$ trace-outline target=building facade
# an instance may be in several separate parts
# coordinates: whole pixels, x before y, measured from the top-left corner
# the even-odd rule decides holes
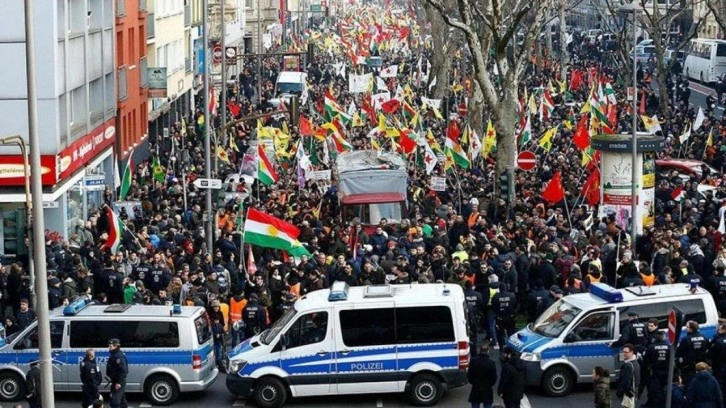
[[[118,86],[117,146],[118,158],[123,169],[123,162],[127,159],[134,148],[142,145],[148,135],[148,77],[147,73],[148,65],[146,39],[146,30],[148,11],[146,2],[142,0],[118,0],[116,14],[116,60],[118,75]],[[136,163],[145,156],[142,148],[136,152]]]
[[[34,24],[39,118],[38,129],[41,142],[40,146],[46,234],[54,238],[71,238],[78,224],[103,205],[103,188],[114,183],[113,148],[116,136],[116,85],[117,79],[114,38],[115,0],[50,0],[34,8]],[[0,15],[0,50],[5,60],[3,67],[3,85],[0,89],[0,137],[18,135],[28,141],[27,92],[26,88],[24,4],[23,0],[6,0]],[[23,226],[25,200],[23,160],[16,146],[0,146],[0,256],[11,256],[24,253]]]

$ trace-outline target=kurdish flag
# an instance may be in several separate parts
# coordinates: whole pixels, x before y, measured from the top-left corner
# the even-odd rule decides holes
[[[244,225],[244,239],[246,243],[257,245],[263,247],[285,250],[295,256],[306,255],[311,255],[297,239],[300,233],[299,229],[293,225],[277,218],[253,209],[249,209],[247,215]]]
[[[470,162],[466,153],[458,142],[453,139],[447,135],[445,143],[445,154],[451,158],[456,164],[463,168],[470,168]]]
[[[108,236],[105,242],[101,248],[101,250],[108,249],[114,255],[118,252],[121,245],[121,241],[126,228],[123,222],[113,211],[110,206],[106,205],[105,207],[105,211],[108,224],[108,230],[107,232]]]
[[[266,155],[262,144],[258,144],[258,180],[267,186],[269,186],[278,181],[279,177],[275,170],[273,166]]]
[[[329,91],[326,91],[324,99],[324,107],[325,111],[330,119],[340,116],[341,120],[346,123],[350,123],[352,120],[351,116],[340,106]]]
[[[132,182],[133,154],[133,150],[132,150],[123,172],[122,180],[121,182],[119,198],[121,201],[125,200],[128,193],[130,189]]]

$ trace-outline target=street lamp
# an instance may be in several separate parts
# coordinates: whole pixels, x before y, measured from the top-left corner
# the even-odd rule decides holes
[[[30,187],[30,167],[27,152],[27,147],[23,139],[19,134],[11,136],[0,138],[0,145],[15,145],[20,148],[23,161],[24,181],[26,212],[26,231],[29,242],[28,249],[28,263],[30,282],[30,299],[32,307],[37,309],[35,301],[36,300],[35,287],[35,275],[32,246],[32,238],[30,233],[32,224],[32,203]]]
[[[641,7],[634,3],[621,5],[618,9],[618,12],[626,15],[631,13],[633,17],[633,47],[632,56],[633,60],[632,75],[633,84],[632,117],[632,155],[631,159],[632,163],[631,198],[631,248],[633,256],[632,259],[636,260],[636,247],[637,225],[638,218],[637,215],[637,183],[638,179],[637,156],[637,122],[638,118],[637,113],[637,96],[638,92],[637,81],[637,60],[635,50],[637,43],[637,16],[641,11]]]

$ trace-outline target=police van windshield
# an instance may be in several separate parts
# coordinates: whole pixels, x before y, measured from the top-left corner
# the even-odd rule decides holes
[[[293,320],[297,313],[296,309],[294,307],[289,309],[283,314],[281,318],[276,321],[270,328],[262,332],[260,338],[260,342],[267,345],[271,342],[290,321]]]
[[[565,329],[582,311],[582,310],[565,301],[560,299],[539,316],[532,325],[530,329],[536,333],[548,337],[557,338]]]

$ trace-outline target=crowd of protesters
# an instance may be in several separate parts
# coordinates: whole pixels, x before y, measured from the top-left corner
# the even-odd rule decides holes
[[[585,172],[580,152],[572,143],[572,131],[561,125],[549,152],[541,152],[535,171],[516,173],[516,200],[510,207],[494,190],[496,154],[474,158],[470,169],[455,168],[445,191],[432,191],[426,171],[409,161],[408,208],[403,220],[383,220],[369,233],[355,220],[342,220],[335,187],[308,180],[301,188],[294,164],[278,158],[280,180],[272,186],[242,186],[234,190],[249,192],[243,197],[217,200],[213,209],[205,209],[204,193],[191,183],[202,175],[206,160],[217,160],[215,177],[223,180],[243,167],[245,154],[256,142],[256,120],[237,123],[225,148],[229,161],[210,158],[204,155],[201,110],[196,110],[171,128],[168,139],[153,140],[151,152],[165,169],[162,177],[155,177],[151,160],[137,164],[128,200],[141,203],[132,213],[120,212],[128,228],[118,253],[101,252],[109,222],[99,213],[91,215],[67,240],[47,242],[50,307],[57,307],[80,295],[89,295],[101,303],[178,304],[205,306],[214,320],[218,345],[230,334],[232,346],[267,327],[302,295],[342,280],[351,285],[445,282],[462,285],[474,306],[472,319],[491,348],[500,348],[519,322],[530,321],[560,297],[585,291],[592,282],[603,282],[617,287],[698,281],[713,294],[720,314],[726,316],[726,250],[719,224],[725,193],[720,173],[705,172],[699,177],[657,173],[654,224],[637,237],[634,257],[627,225],[616,222],[615,214],[598,214],[597,207],[585,206],[580,194]],[[691,105],[687,81],[676,73],[668,75],[670,120],[661,124],[666,146],[658,157],[701,159],[722,173],[726,154],[726,120],[716,117],[712,106],[704,106],[708,117],[683,145],[679,138],[694,119],[699,107]],[[276,117],[273,90],[280,62],[276,56],[262,59],[261,77],[253,59],[228,90],[232,117],[269,113],[264,126],[280,127],[285,119]],[[247,208],[255,208],[295,224],[311,257],[295,258],[270,249],[240,245],[241,222]],[[327,89],[331,89],[341,106],[361,105],[361,96],[348,93],[348,79],[337,75],[332,65],[348,57],[337,52],[318,52],[308,66],[309,100],[302,110],[314,117]],[[35,319],[26,299],[30,298],[27,260],[21,259],[4,268],[0,281],[6,334],[22,329]],[[618,131],[630,132],[631,121],[626,96],[627,73],[613,61],[602,63],[597,42],[575,41],[570,46],[573,57],[568,69],[594,70],[611,81],[618,97]],[[399,64],[398,82],[410,77],[420,57],[430,60],[434,50],[422,43],[419,51],[407,55],[382,51],[384,65]],[[568,121],[572,102],[576,116],[591,90],[586,86],[555,96],[554,124]],[[520,87],[529,91],[561,79],[557,63],[531,65]],[[540,192],[556,171],[562,175],[566,198],[554,206],[540,199]],[[348,130],[346,137],[354,149],[372,149],[368,125]],[[659,108],[658,93],[651,88],[644,73],[639,88],[646,93],[645,112],[653,115]],[[423,127],[431,130],[441,147],[447,124],[432,115],[422,115]],[[726,348],[716,349],[713,370],[723,387],[726,376]],[[205,210],[216,220],[213,248],[206,247]],[[464,95],[451,96],[449,117],[463,126],[467,118],[454,115]],[[463,53],[454,83],[473,77]],[[426,83],[411,83],[416,107],[427,93]],[[532,134],[541,135],[549,126],[532,116]],[[301,137],[297,128],[286,123],[293,143]],[[673,191],[682,186],[686,198],[676,202]],[[697,189],[704,182],[716,188],[705,194]],[[112,206],[114,192],[109,189],[104,199]],[[323,148],[316,142],[317,156],[323,156]],[[330,169],[321,160],[315,169]],[[219,117],[212,117],[213,128],[219,124]],[[443,176],[443,165],[433,171]],[[262,95],[255,89],[261,80]]]

